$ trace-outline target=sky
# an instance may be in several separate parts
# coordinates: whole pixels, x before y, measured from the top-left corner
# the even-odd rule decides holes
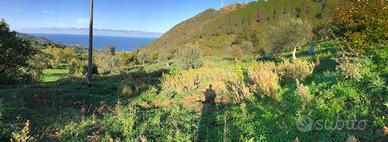
[[[198,14],[199,13],[209,8],[220,9],[222,4],[222,0],[94,0],[94,27],[100,29],[131,30],[153,32],[166,32],[175,25]],[[19,30],[27,28],[37,28],[64,27],[87,28],[89,20],[89,0],[0,0],[0,18],[4,18],[13,30]],[[235,2],[247,2],[253,0],[223,0],[224,6]]]

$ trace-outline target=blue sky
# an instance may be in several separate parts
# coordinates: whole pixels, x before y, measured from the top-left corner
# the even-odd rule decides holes
[[[94,0],[94,8],[95,28],[106,29],[136,30],[154,32],[166,32],[175,25],[209,8],[220,9],[222,0]],[[17,30],[25,28],[50,27],[69,27],[86,28],[88,24],[89,10],[89,0],[0,0],[0,18],[4,18],[11,27],[12,29]],[[242,2],[253,1],[251,0],[224,0],[225,5],[235,2]]]

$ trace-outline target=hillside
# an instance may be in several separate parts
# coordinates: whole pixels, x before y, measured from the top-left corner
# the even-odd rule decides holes
[[[72,46],[64,48],[46,48],[35,44],[47,41],[43,38],[22,34],[16,35],[4,20],[0,21],[0,141],[25,142],[45,141],[62,142],[189,142],[316,142],[388,142],[388,48],[387,44],[388,20],[387,2],[383,0],[340,0],[332,6],[333,0],[261,0],[247,4],[233,4],[218,10],[210,9],[176,26],[157,41],[137,52],[125,52],[111,46],[101,50],[93,50],[93,56],[88,56],[89,50]],[[32,45],[20,38],[36,41]],[[138,16],[147,17],[143,12]]]
[[[147,48],[152,49],[150,50],[166,47],[174,47],[183,43],[185,43],[193,39],[199,33],[201,33],[205,25],[218,17],[220,17],[224,15],[234,11],[245,6],[246,5],[240,4],[233,4],[226,7],[225,7],[218,11],[213,9],[209,9],[175,26],[166,33],[160,38],[153,43],[148,46]]]
[[[228,47],[232,44],[250,42],[244,45],[252,46],[250,48],[259,46],[260,36],[265,30],[265,25],[285,14],[293,15],[311,21],[315,26],[319,26],[323,22],[327,21],[327,12],[329,8],[334,2],[334,0],[315,1],[307,0],[292,0],[288,1],[278,0],[272,0],[267,2],[262,1],[256,2],[252,2],[248,4],[233,4],[220,9],[220,10],[209,9],[179,24],[174,27],[155,42],[143,48],[143,51],[147,51],[151,53],[157,52],[161,49],[172,48],[178,48],[188,43],[194,43],[198,44],[203,48],[209,47],[213,49],[218,48]]]
[[[62,48],[66,46],[64,44],[55,42],[43,37],[33,35],[29,34],[21,33],[17,32],[17,36],[23,39],[31,41],[34,44],[43,46],[52,45],[53,45],[57,47],[61,47]]]

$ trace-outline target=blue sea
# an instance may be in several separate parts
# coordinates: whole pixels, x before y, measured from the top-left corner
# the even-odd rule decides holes
[[[117,51],[131,51],[138,48],[145,46],[156,40],[156,38],[147,38],[131,37],[109,36],[94,35],[93,44],[94,48],[102,49],[110,45],[114,46],[115,47]],[[88,35],[82,35],[60,34],[44,34],[34,33],[33,35],[44,37],[50,40],[68,45],[80,45],[87,48],[89,40]]]

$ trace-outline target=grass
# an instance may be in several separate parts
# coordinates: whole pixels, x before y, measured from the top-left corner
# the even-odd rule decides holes
[[[31,134],[39,141],[101,141],[111,139],[122,141],[137,141],[142,135],[150,140],[168,141],[167,139],[186,141],[198,141],[200,136],[204,136],[210,141],[221,141],[226,139],[231,141],[246,140],[264,140],[273,141],[281,139],[290,141],[298,137],[302,140],[314,140],[316,136],[318,140],[328,141],[332,140],[343,141],[351,134],[357,133],[338,132],[340,135],[330,136],[330,131],[303,133],[297,131],[294,124],[297,118],[296,114],[303,114],[312,112],[322,114],[327,113],[325,109],[314,108],[317,104],[310,105],[305,112],[301,111],[298,97],[294,94],[295,84],[284,84],[279,91],[283,98],[281,102],[273,101],[268,98],[258,97],[249,98],[249,101],[244,101],[240,104],[229,103],[225,100],[219,100],[226,94],[218,93],[217,90],[223,80],[217,80],[225,71],[234,72],[239,65],[244,70],[249,69],[255,62],[252,58],[248,57],[237,62],[219,57],[204,57],[204,64],[201,68],[192,70],[176,70],[177,74],[184,74],[183,78],[187,80],[198,75],[202,78],[199,87],[187,92],[180,92],[163,88],[163,74],[167,75],[177,64],[167,67],[163,64],[155,64],[147,65],[142,68],[133,69],[129,72],[124,74],[107,76],[95,76],[93,80],[94,84],[92,88],[87,87],[85,79],[81,78],[67,77],[67,69],[50,69],[44,70],[43,82],[37,84],[22,86],[0,88],[0,97],[3,101],[2,109],[4,129],[0,130],[0,141],[8,141],[10,133],[20,129],[20,127],[26,120],[30,120],[31,126]],[[202,110],[213,110],[212,106],[208,108],[202,103],[209,85],[213,83],[213,88],[217,94],[215,101],[216,110],[208,114]],[[325,42],[315,54],[328,54],[328,60],[333,54],[329,53],[333,46]],[[298,51],[298,58],[312,61],[313,55],[306,54],[307,47]],[[120,95],[124,86],[130,88],[130,95]],[[306,80],[303,84],[313,89],[319,87]],[[312,76],[320,76],[326,70],[319,70]],[[320,96],[316,94],[320,91],[315,91],[315,100],[323,100]],[[348,106],[358,106],[363,103],[348,105],[341,105],[341,107]],[[286,58],[290,56],[290,51],[282,55]],[[369,134],[359,134],[367,140]],[[346,94],[339,92],[335,92],[336,96]],[[213,123],[209,123],[210,118]]]
[[[45,83],[55,82],[61,79],[63,79],[67,77],[68,75],[68,69],[44,69],[43,71],[43,75],[42,82]]]

